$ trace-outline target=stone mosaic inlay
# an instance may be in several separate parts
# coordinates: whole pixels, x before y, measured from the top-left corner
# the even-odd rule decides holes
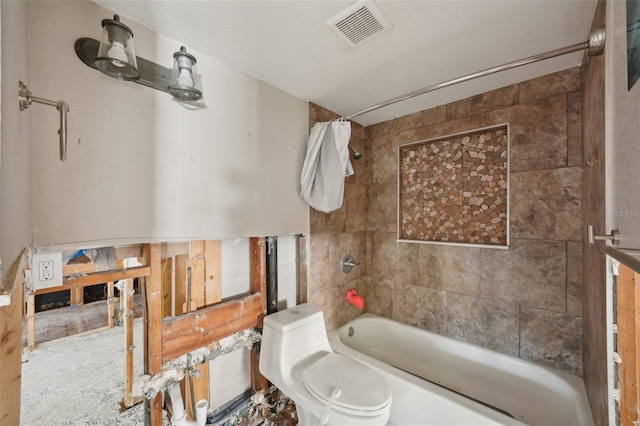
[[[494,246],[507,246],[508,213],[508,124],[495,127],[481,129],[462,134],[453,135],[399,146],[398,156],[399,164],[399,226],[398,231],[400,239],[430,242],[474,244]]]

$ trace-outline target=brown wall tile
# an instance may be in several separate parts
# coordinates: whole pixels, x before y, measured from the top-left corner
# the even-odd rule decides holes
[[[582,173],[580,168],[560,168],[548,170],[521,172],[515,172],[511,174],[511,204],[510,208],[511,234],[512,238],[525,238],[581,241]]]
[[[447,104],[446,109],[447,120],[449,121],[472,116],[482,113],[515,105],[518,103],[518,85],[516,84],[491,91],[467,98],[453,103]]]
[[[582,153],[582,94],[579,90],[578,92],[569,93],[567,98],[568,108],[568,137],[567,156],[568,166],[572,167],[573,166],[582,167],[583,162]]]
[[[447,135],[469,131],[480,127],[479,124],[479,116],[473,116],[473,117],[458,119],[420,128],[416,132],[414,138],[401,141],[399,140],[395,142],[399,144],[419,141]]]
[[[391,138],[385,136],[371,139],[370,141],[371,151],[371,159],[372,163],[371,170],[371,182],[376,184],[395,183],[397,179],[397,146],[391,142]]]
[[[344,207],[345,213],[345,228],[346,232],[358,232],[367,230],[367,206],[366,208],[367,190],[366,185],[362,184],[349,184],[345,191],[345,203]]]
[[[511,136],[511,171],[522,171],[564,167],[567,163],[567,95],[560,95],[552,98],[546,98],[535,102],[517,105],[510,109]]]
[[[344,285],[336,287],[332,287],[312,295],[311,303],[323,311],[327,331],[337,328],[346,323],[347,319],[347,313],[348,303],[345,298],[347,287]]]
[[[534,79],[519,83],[519,102],[524,103],[544,98],[548,98],[559,94],[563,94],[580,90],[581,82],[581,74],[580,67],[574,67],[568,69]]]
[[[376,280],[383,280],[392,281],[395,279],[396,267],[396,234],[392,232],[376,232],[372,234],[371,251],[371,277]]]
[[[391,129],[393,125],[393,121],[389,120],[384,122],[372,125],[365,128],[365,134],[368,139],[372,139],[377,137],[386,136],[390,134]]]
[[[356,279],[361,278],[366,276],[366,268],[364,264],[366,257],[366,232],[359,232],[357,233],[344,233],[331,236],[329,244],[329,261],[330,279],[333,286],[347,283]],[[346,254],[351,254],[355,262],[361,264],[356,266],[348,273],[342,272],[342,260]]]
[[[519,357],[519,309],[517,304],[512,304],[496,300],[479,298],[471,296],[453,293],[447,293],[447,315],[446,336],[459,340],[474,344],[516,357]]]
[[[393,305],[394,283],[393,279],[391,281],[382,279],[375,278],[370,279],[368,284],[365,302],[365,311],[370,313],[388,318],[393,318]]]
[[[566,309],[566,243],[554,241],[526,240],[518,240],[514,239],[509,250],[481,249],[481,264],[480,295],[484,298],[490,298],[512,302],[519,303],[523,306],[535,307],[564,313]]]
[[[583,310],[582,306],[583,302],[582,291],[583,293],[583,281],[582,277],[583,273],[583,263],[582,242],[567,242],[567,314],[579,316],[582,316]]]
[[[441,334],[445,334],[446,311],[446,292],[430,289],[423,287],[396,283],[394,288],[393,303],[393,319],[406,324]]]
[[[310,236],[310,253],[308,253],[309,263],[309,270],[310,284],[308,282],[310,294],[314,294],[325,290],[331,286],[331,281],[329,263],[329,234],[325,233],[315,233]]]
[[[427,244],[418,244],[419,280],[414,284],[422,286],[475,296],[480,294],[480,248]]]
[[[368,213],[368,224],[369,230],[385,232],[396,232],[397,228],[396,222],[397,208],[396,202],[397,196],[397,188],[396,184],[372,184],[370,187]]]
[[[396,242],[396,234],[388,232],[377,232],[373,234],[371,247],[372,269],[372,278],[385,280],[400,283],[415,284],[418,280],[419,271],[418,266],[418,247],[414,244],[400,243]]]
[[[405,131],[427,126],[446,121],[446,112],[447,110],[445,105],[428,109],[392,120],[391,134],[395,134],[400,133]]]
[[[573,374],[582,375],[582,317],[529,308],[522,308],[521,315],[521,330],[520,357],[546,366],[566,371]]]

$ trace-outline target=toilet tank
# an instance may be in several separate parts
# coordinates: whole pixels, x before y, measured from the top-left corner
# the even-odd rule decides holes
[[[332,352],[328,340],[322,311],[309,304],[302,304],[267,316],[264,319],[259,368],[262,374],[277,386],[282,385],[282,381],[290,381],[292,368],[300,362],[320,352]]]

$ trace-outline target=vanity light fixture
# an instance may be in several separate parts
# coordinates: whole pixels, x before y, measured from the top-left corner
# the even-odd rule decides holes
[[[96,68],[108,76],[123,80],[134,81],[140,78],[140,74],[138,67],[133,45],[133,34],[129,27],[121,23],[118,15],[114,15],[114,19],[106,19],[102,20],[103,33],[96,58],[94,62]]]
[[[101,42],[90,38],[79,38],[75,44],[75,50],[78,57],[87,65],[102,72],[107,75],[118,79],[135,82],[171,94],[176,101],[184,102],[195,101],[202,99],[199,81],[195,66],[196,58],[187,52],[183,45],[174,55],[174,63],[173,70],[136,56],[133,44],[133,33],[129,27],[121,23],[118,15],[114,15],[114,19],[106,19],[102,21],[103,30]]]

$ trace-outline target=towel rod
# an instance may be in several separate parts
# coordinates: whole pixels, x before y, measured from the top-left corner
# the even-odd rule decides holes
[[[27,86],[21,81],[19,81],[19,88],[18,93],[19,107],[20,111],[26,110],[33,102],[56,107],[60,113],[60,127],[58,131],[60,143],[60,157],[61,161],[66,161],[67,145],[67,114],[69,110],[68,104],[64,100],[53,101],[32,96],[32,95]]]
[[[342,117],[341,120],[348,120],[364,114],[429,92],[503,71],[559,56],[587,49],[587,56],[596,56],[601,54],[604,50],[605,38],[605,28],[600,28],[591,32],[589,40],[585,42],[572,45],[567,47],[536,55],[484,70],[430,86],[393,98]]]

